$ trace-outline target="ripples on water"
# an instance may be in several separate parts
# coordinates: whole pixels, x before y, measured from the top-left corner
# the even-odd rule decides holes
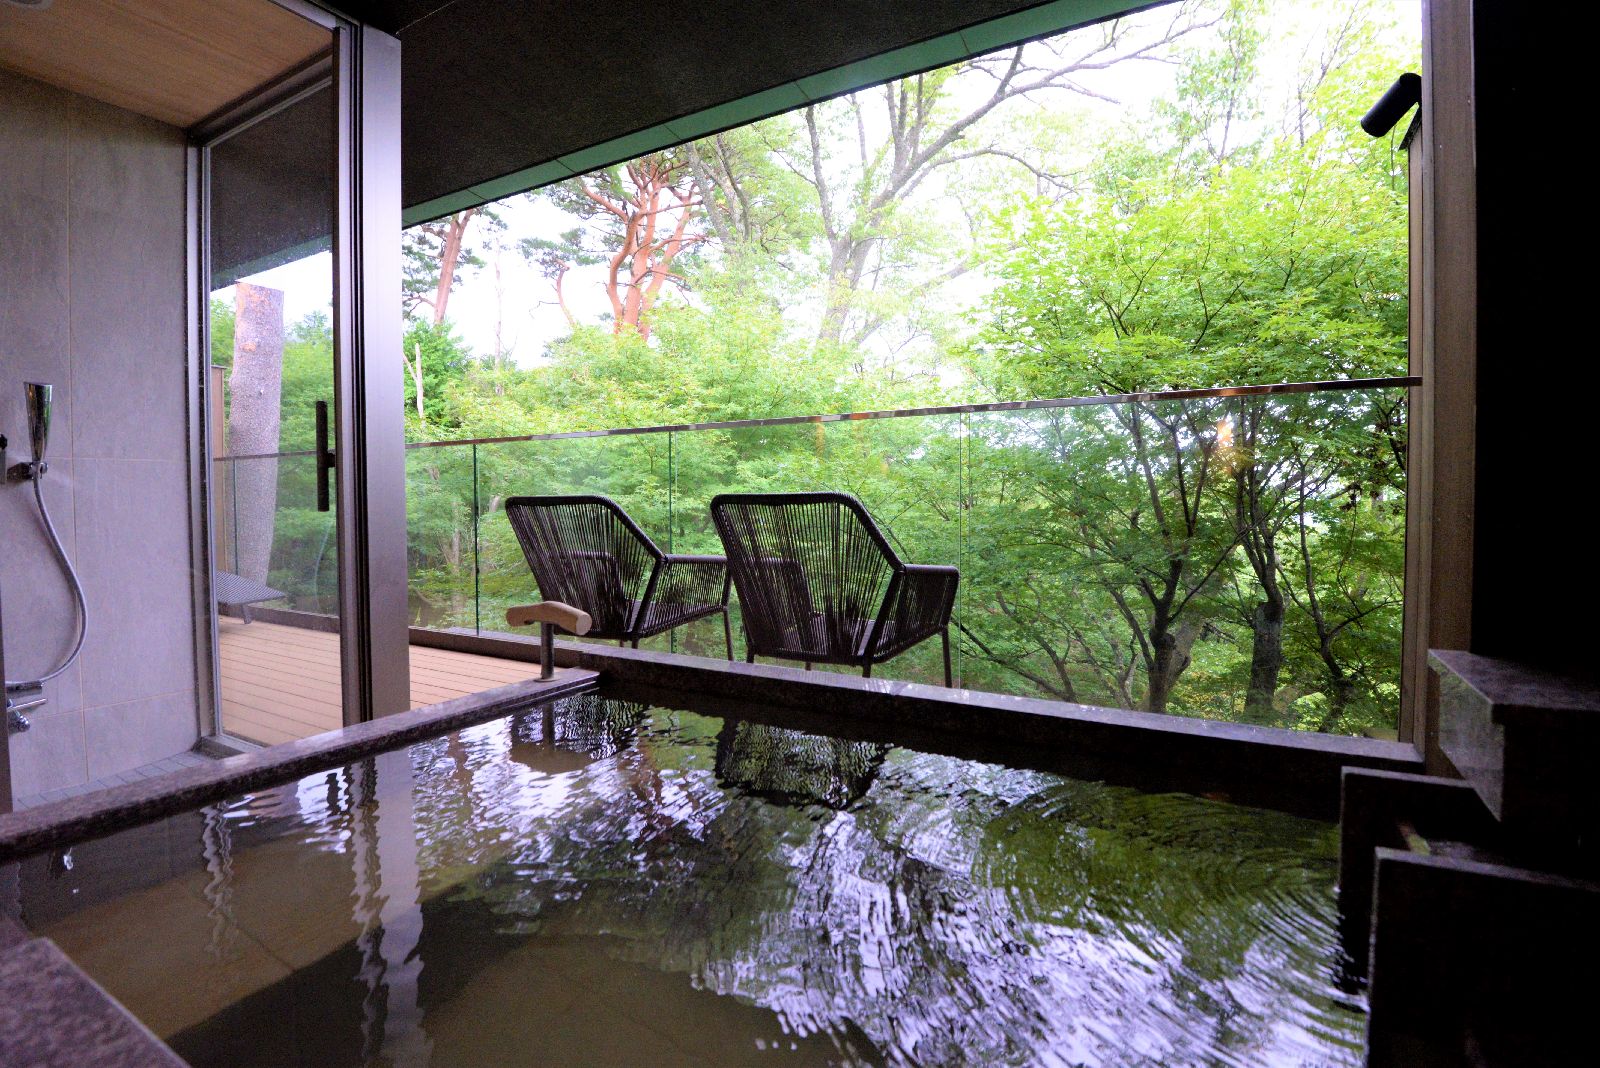
[[[247,854],[251,844],[288,835],[320,851],[357,851],[399,806],[409,810],[421,924],[411,962],[421,961],[416,1021],[390,1007],[384,1048],[437,1064],[489,1064],[481,1047],[425,1035],[455,999],[475,998],[478,1017],[537,1012],[517,978],[489,988],[470,982],[472,969],[515,948],[573,946],[774,1013],[791,1055],[814,1063],[1056,1065],[1317,1065],[1358,1063],[1363,1009],[1334,987],[1336,830],[1327,824],[1180,795],[1156,794],[589,696],[422,744],[411,751],[411,784],[360,779],[362,765],[226,807],[227,848]],[[652,995],[637,985],[609,993],[618,1020],[650,1016]],[[410,1046],[394,1032],[414,1028]]]

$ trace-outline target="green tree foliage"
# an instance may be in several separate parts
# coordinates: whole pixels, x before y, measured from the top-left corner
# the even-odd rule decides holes
[[[232,366],[233,353],[235,337],[235,311],[231,303],[212,297],[209,307],[210,327],[209,331],[210,343],[210,361],[215,366],[227,368]]]
[[[423,369],[423,411],[417,411],[417,382],[408,374],[406,384],[407,439],[416,441],[449,436],[462,428],[459,419],[452,411],[448,400],[449,388],[460,380],[474,360],[470,351],[447,322],[437,325],[418,320],[412,320],[401,343],[413,360],[419,360]]]
[[[1012,588],[1096,587],[1087,619],[1045,593],[1026,603],[998,591],[992,611],[1011,643],[974,638],[988,660],[1020,673],[1088,676],[1102,695],[1115,682],[1119,702],[1165,712],[1175,696],[1189,709],[1215,704],[1182,681],[1244,691],[1240,708],[1209,710],[1255,721],[1336,729],[1379,725],[1394,701],[1403,525],[1404,433],[1396,398],[1373,393],[1248,400],[1135,402],[1038,430],[1033,440],[986,439],[1013,476],[994,502],[1015,518],[1005,537],[1016,545],[1052,545],[1056,557],[1083,561],[1070,575],[1027,572],[1001,577]],[[1163,127],[1143,144],[1184,146],[1166,153],[1112,154],[1094,182],[1103,194],[1069,206],[1038,198],[1019,200],[1000,212],[990,264],[1001,281],[980,313],[973,362],[1001,396],[1066,396],[1404,373],[1406,322],[1405,198],[1393,158],[1335,116],[1382,87],[1362,70],[1325,74],[1291,135],[1227,149],[1228,128],[1251,113],[1241,91],[1259,34],[1232,19],[1216,51],[1186,66],[1175,101],[1156,110]],[[1104,642],[1102,595],[1116,607],[1131,656]],[[1196,651],[1207,639],[1245,646],[1250,656],[1229,667]],[[1306,647],[1316,650],[1323,670],[1283,670]],[[1359,552],[1350,539],[1356,530],[1391,552]],[[1284,688],[1285,673],[1305,682]]]

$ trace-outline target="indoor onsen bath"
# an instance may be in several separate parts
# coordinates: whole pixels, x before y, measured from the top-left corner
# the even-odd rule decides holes
[[[35,934],[49,938],[192,1066],[759,1064],[1353,1064],[1361,1061],[1364,996],[1342,982],[1335,905],[1338,830],[1328,822],[1174,792],[1155,793],[830,733],[799,715],[674,693],[605,688],[556,700],[23,862],[19,916]]]

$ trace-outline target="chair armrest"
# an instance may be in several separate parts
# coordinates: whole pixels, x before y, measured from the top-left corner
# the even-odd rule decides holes
[[[656,603],[677,605],[726,603],[728,594],[728,573],[725,557],[710,555],[668,554],[663,556],[651,599]]]
[[[949,626],[960,576],[959,568],[942,565],[914,565],[902,564],[875,622],[865,651],[868,656],[881,656],[889,649],[903,649]]]
[[[960,570],[955,566],[906,564],[904,568],[899,603],[893,609],[894,617],[905,623],[931,624],[941,628],[949,623],[960,578]]]

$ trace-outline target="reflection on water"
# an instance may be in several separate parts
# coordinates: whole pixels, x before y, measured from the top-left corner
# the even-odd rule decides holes
[[[792,805],[820,804],[833,809],[845,809],[867,793],[891,747],[884,744],[846,740],[727,718],[717,734],[715,769],[719,784]]]
[[[1364,1017],[1333,985],[1335,829],[1325,824],[1178,795],[1158,795],[586,695],[163,824],[169,867],[108,890],[131,851],[153,856],[149,830],[80,850],[74,871],[52,876],[43,859],[24,870],[24,912],[196,1065],[799,1064],[1355,1064]]]

